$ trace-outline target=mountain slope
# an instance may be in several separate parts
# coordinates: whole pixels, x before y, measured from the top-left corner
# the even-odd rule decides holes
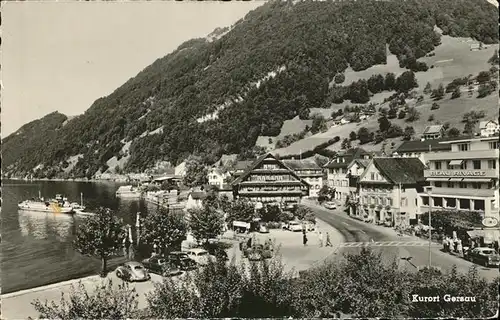
[[[386,45],[397,57],[402,67],[408,67],[439,44],[439,35],[434,30],[435,25],[451,36],[473,37],[485,43],[493,43],[498,37],[498,9],[483,0],[443,0],[377,1],[356,1],[302,2],[270,2],[249,13],[220,38],[196,39],[185,42],[177,50],[153,63],[108,96],[96,100],[84,115],[70,121],[47,140],[45,146],[3,144],[4,164],[9,174],[20,175],[33,170],[41,162],[46,168],[34,173],[38,176],[46,176],[48,172],[63,172],[58,164],[75,155],[83,155],[68,174],[77,177],[89,176],[112,169],[105,163],[112,157],[119,159],[126,157],[125,171],[136,172],[152,167],[160,160],[177,164],[192,153],[200,153],[208,162],[215,161],[220,154],[244,153],[254,146],[258,136],[277,136],[284,121],[308,113],[310,108],[322,106],[328,94],[329,84],[335,75],[349,67],[356,71],[386,62]],[[17,152],[16,147],[31,152]]]

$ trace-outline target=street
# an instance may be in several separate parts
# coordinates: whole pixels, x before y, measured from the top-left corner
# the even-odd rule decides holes
[[[417,271],[416,267],[422,267],[428,265],[429,255],[429,251],[428,244],[418,243],[416,242],[427,242],[427,240],[411,236],[398,236],[394,229],[363,222],[350,217],[342,209],[330,210],[316,204],[309,202],[302,203],[311,208],[315,213],[317,217],[337,229],[344,236],[346,243],[355,242],[359,243],[353,246],[344,244],[339,246],[339,253],[352,252],[358,252],[364,244],[359,242],[368,243],[376,242],[369,246],[380,252],[390,261],[395,257],[398,259],[400,267],[404,267],[410,270]],[[431,262],[432,266],[438,267],[443,271],[447,271],[455,264],[459,272],[466,273],[474,264],[461,258],[441,251],[441,246],[433,244],[431,248]],[[498,268],[487,268],[477,265],[480,276],[484,277],[487,281],[491,281],[498,277]],[[406,259],[410,258],[410,263],[402,258]]]

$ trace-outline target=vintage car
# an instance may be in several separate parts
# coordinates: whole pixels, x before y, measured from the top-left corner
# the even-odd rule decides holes
[[[289,223],[284,225],[283,228],[283,229],[295,232],[299,232],[303,230],[303,228],[302,224],[298,221],[290,221]]]
[[[168,257],[168,261],[172,264],[184,271],[194,270],[198,268],[198,264],[187,255],[187,253],[178,251],[175,251],[170,253]]]
[[[328,209],[332,210],[337,209],[336,203],[332,201],[329,201],[325,203],[324,206],[327,210]]]
[[[259,227],[259,233],[269,233],[269,229],[264,225],[262,223]]]
[[[116,270],[117,277],[125,281],[146,281],[152,278],[151,277],[148,272],[141,263],[137,262],[126,262],[118,267]]]
[[[480,264],[486,267],[493,266],[500,266],[500,257],[498,253],[494,249],[486,247],[473,248],[474,249],[468,253],[467,257],[471,262],[475,263]]]
[[[173,276],[182,274],[182,271],[176,266],[170,263],[166,257],[162,256],[154,256],[143,260],[142,263],[146,269],[150,272],[162,275],[163,276]]]
[[[209,259],[211,258],[207,250],[200,248],[191,248],[193,249],[186,250],[186,252],[189,258],[190,258],[200,265],[206,265],[209,263]]]

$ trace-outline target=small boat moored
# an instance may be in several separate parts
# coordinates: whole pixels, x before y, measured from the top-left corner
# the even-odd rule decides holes
[[[141,196],[141,191],[137,188],[131,185],[128,185],[124,186],[120,186],[116,192],[116,197],[128,199],[139,199]]]

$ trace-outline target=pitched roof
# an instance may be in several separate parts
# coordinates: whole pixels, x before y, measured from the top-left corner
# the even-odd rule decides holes
[[[479,124],[479,128],[481,129],[485,129],[488,123],[495,123],[493,124],[498,125],[498,123],[497,122],[493,120],[488,120],[490,121],[480,121]]]
[[[190,193],[191,198],[197,200],[202,200],[206,198],[207,197],[207,193],[203,191],[194,191]]]
[[[309,186],[309,184],[304,180],[299,177],[294,171],[284,164],[282,160],[277,159],[272,153],[268,153],[259,157],[253,162],[251,166],[247,167],[247,169],[235,180],[230,184],[234,186],[242,182],[244,178],[245,178],[266,158],[271,157],[282,164],[289,170],[290,170],[290,174],[294,176],[296,179]]]
[[[431,134],[440,133],[442,129],[443,131],[443,126],[441,125],[431,125],[426,127],[423,133],[426,134]]]
[[[282,160],[283,163],[288,167],[293,170],[308,169],[321,169],[321,167],[312,159],[303,159],[301,160]]]
[[[354,159],[349,163],[348,167],[350,167],[355,163],[356,163],[361,166],[365,168],[369,166],[370,160],[368,159]]]
[[[441,144],[438,142],[447,141],[450,139],[430,139],[424,140],[405,141],[394,151],[398,153],[411,152],[418,152],[439,151],[447,151],[451,150],[451,146],[448,144]]]
[[[335,158],[327,163],[324,167],[327,168],[347,168],[347,167],[352,160],[361,158],[365,155],[370,155],[370,153],[361,148],[357,147],[358,148],[349,149],[345,151],[340,151]],[[341,162],[337,163],[336,160],[338,158],[345,158],[345,162]]]
[[[245,170],[249,167],[255,162],[250,160],[245,160],[243,161],[237,161],[233,167],[233,170]]]
[[[380,158],[373,158],[373,164],[386,179],[393,183],[400,184],[416,184],[414,183],[425,181],[424,174],[424,170],[425,166],[419,159],[415,158],[402,158],[382,157]]]

